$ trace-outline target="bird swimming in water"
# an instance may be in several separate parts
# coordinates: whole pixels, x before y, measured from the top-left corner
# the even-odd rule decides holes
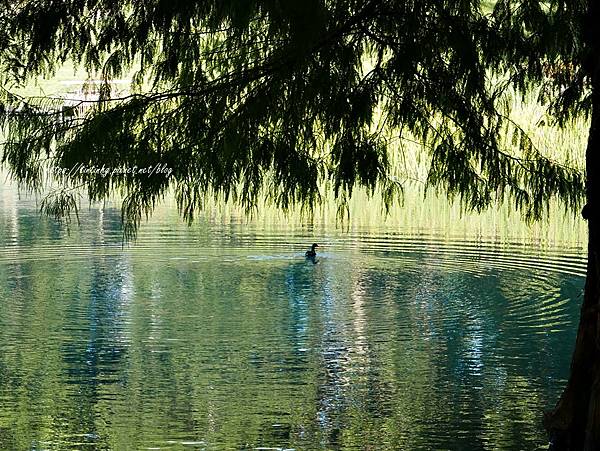
[[[320,246],[317,245],[319,244],[313,243],[310,250],[309,250],[305,253],[305,257],[312,258],[316,257],[316,248]]]

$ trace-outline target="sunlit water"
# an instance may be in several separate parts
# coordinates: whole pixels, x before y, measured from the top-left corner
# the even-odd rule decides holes
[[[584,249],[580,241],[514,234],[492,227],[488,234],[468,232],[468,226],[413,228],[410,216],[403,224],[357,225],[342,230],[326,222],[247,221],[235,215],[206,215],[190,228],[178,222],[171,209],[143,226],[137,243],[122,247],[118,210],[95,208],[83,212],[81,226],[70,230],[38,215],[34,200],[19,199],[4,190],[0,212],[0,450],[137,450],[141,449],[198,450],[284,449],[307,450],[527,450],[543,447],[547,442],[541,423],[542,413],[553,405],[567,378],[585,272]],[[316,264],[303,258],[303,253],[314,240],[322,245]]]

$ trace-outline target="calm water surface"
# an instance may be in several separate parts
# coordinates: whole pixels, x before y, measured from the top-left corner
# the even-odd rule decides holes
[[[136,244],[122,248],[118,210],[94,208],[83,213],[81,227],[70,230],[38,215],[34,201],[16,198],[4,190],[0,212],[0,450],[230,450],[273,449],[318,450],[530,450],[547,444],[540,417],[555,401],[566,379],[583,285],[585,265],[582,244],[522,235],[500,239],[497,227],[487,235],[393,225],[355,226],[343,231],[325,223],[246,221],[236,216],[204,216],[191,229],[176,220],[176,211],[159,215],[143,228]],[[313,240],[323,245],[316,264],[305,260],[302,253]]]

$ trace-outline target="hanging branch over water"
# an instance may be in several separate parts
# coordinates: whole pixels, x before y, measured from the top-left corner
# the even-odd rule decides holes
[[[45,203],[49,212],[68,214],[73,187],[83,186],[91,201],[104,199],[115,193],[124,194],[123,217],[127,234],[133,236],[141,219],[150,212],[169,188],[174,188],[179,207],[185,219],[192,220],[208,196],[232,199],[250,210],[263,198],[286,210],[297,203],[311,210],[321,199],[323,187],[332,186],[334,196],[343,203],[357,186],[382,191],[388,207],[402,192],[390,161],[389,136],[406,134],[423,143],[431,161],[426,185],[461,199],[466,207],[478,210],[508,198],[530,220],[543,216],[550,198],[557,197],[569,207],[578,208],[584,192],[582,173],[544,157],[524,131],[509,120],[508,87],[521,96],[543,82],[543,99],[561,122],[589,110],[586,81],[576,64],[582,51],[579,39],[563,40],[565,33],[578,37],[582,5],[571,2],[496,2],[492,8],[478,1],[365,1],[251,2],[129,1],[8,1],[0,22],[8,32],[0,41],[3,84],[25,84],[40,76],[49,76],[64,63],[74,62],[92,75],[99,72],[103,81],[98,100],[60,108],[54,99],[22,99],[4,89],[0,95],[0,120],[6,139],[2,146],[2,161],[16,180],[34,190],[44,186],[45,172],[82,165],[101,167],[168,165],[173,171],[170,177],[141,177],[125,173],[105,178],[96,174],[60,172],[61,193]],[[112,98],[111,80],[132,75],[132,94]],[[502,136],[513,135],[510,147]]]

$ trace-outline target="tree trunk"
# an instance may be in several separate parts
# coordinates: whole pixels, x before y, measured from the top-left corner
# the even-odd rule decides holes
[[[583,66],[592,82],[592,117],[586,153],[586,188],[587,204],[582,213],[588,221],[588,261],[584,297],[580,315],[580,320],[574,353],[572,359],[570,377],[567,386],[554,410],[545,416],[545,425],[551,437],[550,449],[558,451],[600,451],[600,30],[600,0],[588,0],[588,11],[584,28],[587,53]]]

